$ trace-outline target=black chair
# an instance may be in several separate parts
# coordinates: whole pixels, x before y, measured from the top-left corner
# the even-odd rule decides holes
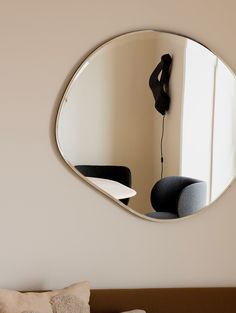
[[[170,176],[162,179],[155,184],[152,189],[151,194],[151,202],[153,207],[156,212],[151,212],[146,214],[147,216],[155,218],[164,219],[170,219],[182,217],[190,215],[195,213],[206,205],[207,193],[207,186],[206,182],[192,178],[179,176]]]
[[[108,179],[116,181],[126,186],[131,188],[131,173],[130,169],[124,166],[102,165],[76,165],[75,167],[79,172],[85,176],[90,177],[94,177]],[[127,205],[129,201],[129,197],[128,199],[121,199],[120,201]]]

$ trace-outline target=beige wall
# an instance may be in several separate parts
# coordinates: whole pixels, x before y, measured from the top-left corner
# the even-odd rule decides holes
[[[0,72],[1,76],[0,126],[1,162],[0,239],[1,251],[0,266],[1,287],[9,287],[22,289],[59,287],[77,280],[89,279],[94,287],[149,287],[190,286],[227,286],[236,284],[236,258],[235,239],[236,233],[235,184],[215,203],[207,210],[186,220],[169,223],[152,223],[141,219],[121,209],[111,201],[93,190],[66,168],[56,148],[54,137],[54,119],[61,95],[73,71],[86,54],[107,38],[129,30],[144,28],[154,28],[182,33],[201,41],[215,51],[236,71],[234,32],[236,26],[234,1],[217,1],[213,0],[197,1],[122,0],[52,1],[1,1],[0,17],[1,45]]]

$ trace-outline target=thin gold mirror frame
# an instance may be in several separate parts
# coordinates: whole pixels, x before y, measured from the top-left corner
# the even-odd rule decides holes
[[[159,222],[171,223],[177,221],[182,221],[193,216],[200,214],[206,211],[209,207],[211,205],[221,197],[227,189],[231,186],[235,176],[231,181],[227,187],[217,198],[217,199],[213,201],[208,205],[202,208],[197,212],[193,214],[187,216],[174,219],[160,219],[149,217],[136,211],[115,198],[96,185],[85,176],[80,173],[74,166],[64,155],[63,149],[59,141],[58,131],[59,127],[59,120],[63,105],[65,102],[71,89],[71,87],[78,76],[84,69],[87,65],[90,59],[99,51],[104,47],[110,44],[114,40],[116,40],[121,37],[129,34],[143,32],[155,32],[173,35],[181,37],[192,40],[210,51],[210,50],[200,43],[186,36],[174,33],[156,30],[144,29],[145,30],[140,30],[124,33],[109,39],[99,46],[91,53],[84,59],[70,80],[69,84],[68,84],[60,103],[56,119],[56,140],[58,148],[63,159],[69,167],[73,171],[82,179],[96,190],[103,194],[114,202],[116,202],[120,207],[133,214],[143,219],[154,222]],[[225,66],[229,69],[230,72],[234,75],[233,71],[223,62]],[[218,57],[219,61],[221,59]]]

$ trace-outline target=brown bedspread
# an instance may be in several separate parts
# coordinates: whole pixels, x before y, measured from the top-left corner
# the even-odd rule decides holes
[[[148,313],[236,313],[236,287],[231,288],[183,288],[137,289],[108,289],[104,290],[100,289],[91,291],[91,298],[90,302],[91,308],[91,313],[117,313],[133,309],[144,309]]]

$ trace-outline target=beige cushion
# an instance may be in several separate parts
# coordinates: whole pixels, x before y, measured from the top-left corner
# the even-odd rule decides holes
[[[77,297],[73,295],[59,295],[52,297],[51,301],[53,313],[89,313],[90,311],[89,305],[82,301]]]
[[[21,313],[38,313],[40,312],[28,311],[24,311]]]
[[[81,282],[70,286],[61,290],[56,290],[48,292],[38,292],[40,293],[32,292],[23,293],[16,291],[10,290],[0,289],[0,313],[21,313],[25,311],[29,313],[54,313],[52,308],[51,299],[58,295],[71,296],[75,296],[80,301],[86,304],[89,302],[90,290],[88,282]]]
[[[38,313],[40,312],[28,311],[24,311],[21,313]]]

